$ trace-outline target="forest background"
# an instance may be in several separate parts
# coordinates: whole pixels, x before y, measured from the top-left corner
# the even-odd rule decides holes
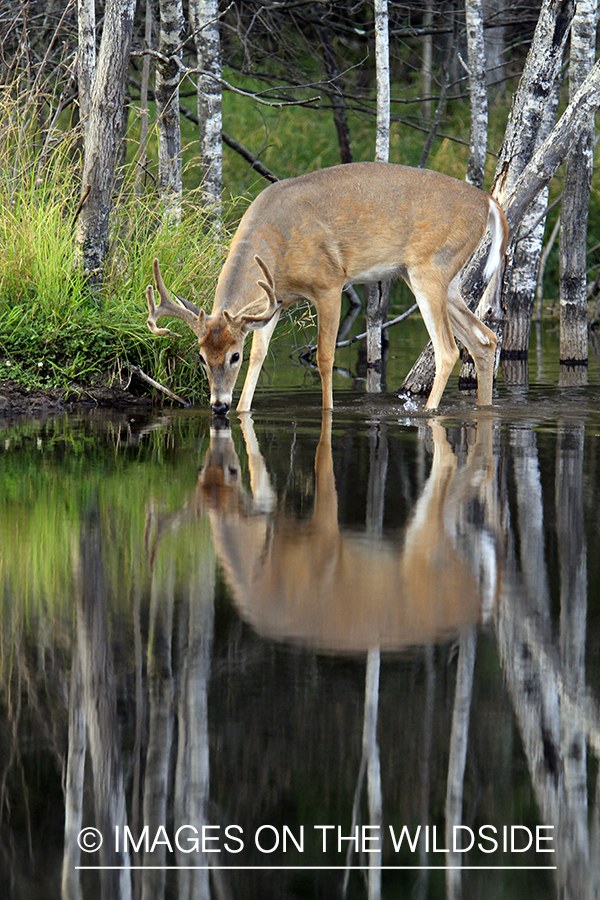
[[[208,308],[231,234],[248,202],[271,181],[328,165],[375,158],[377,91],[375,10],[373,2],[316,2],[229,3],[171,0],[135,4],[130,0],[1,2],[0,15],[0,380],[10,379],[30,388],[53,388],[66,398],[83,396],[96,383],[146,372],[191,402],[204,390],[193,337],[182,328],[171,340],[156,339],[147,331],[144,293],[157,255],[173,290]],[[595,0],[526,0],[518,5],[500,0],[388,3],[390,95],[389,161],[433,169],[480,183],[503,202],[529,164],[594,64],[598,12]],[[599,194],[593,183],[595,94],[567,128],[567,147],[579,144],[579,155],[556,170],[567,151],[548,164],[542,180],[550,183],[516,216],[505,290],[505,362],[525,366],[531,316],[545,314],[570,319],[575,335],[560,356],[580,379],[586,373],[588,337],[599,319]],[[472,55],[476,36],[483,41],[477,68]],[[575,274],[567,255],[575,249]],[[475,111],[487,113],[483,128]]]

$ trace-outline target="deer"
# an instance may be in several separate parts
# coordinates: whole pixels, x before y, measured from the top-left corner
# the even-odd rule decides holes
[[[353,283],[363,284],[401,276],[413,292],[433,344],[436,374],[425,408],[436,410],[459,354],[454,335],[466,346],[476,366],[479,406],[491,406],[497,336],[468,308],[459,291],[460,273],[488,230],[491,238],[483,277],[498,283],[508,237],[508,226],[502,208],[490,195],[469,184],[434,171],[381,162],[360,162],[325,168],[271,184],[257,196],[243,215],[220,273],[211,314],[166,289],[157,259],[153,263],[153,280],[161,302],[157,306],[154,287],[147,286],[148,327],[154,335],[167,335],[170,329],[156,325],[160,317],[176,317],[189,325],[199,340],[200,360],[208,379],[212,414],[224,417],[229,411],[248,333],[254,332],[247,373],[236,411],[248,413],[270,341],[281,312],[298,302],[309,301],[317,311],[318,331],[316,359],[322,386],[322,409],[333,409],[332,375],[343,288]]]

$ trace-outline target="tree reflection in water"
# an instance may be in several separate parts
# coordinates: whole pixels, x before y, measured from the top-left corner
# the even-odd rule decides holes
[[[242,416],[233,430],[212,428],[196,487],[183,502],[157,501],[154,490],[139,491],[132,505],[145,512],[145,536],[122,509],[117,516],[103,494],[88,490],[61,551],[72,569],[60,588],[74,597],[73,616],[46,616],[39,598],[29,598],[29,620],[19,615],[27,584],[9,553],[3,557],[3,643],[4,663],[1,858],[14,896],[33,896],[31,871],[39,870],[42,835],[31,800],[35,787],[27,757],[32,739],[39,757],[52,751],[63,770],[65,843],[62,858],[62,896],[118,898],[300,896],[332,896],[386,898],[390,865],[491,864],[482,854],[452,852],[453,825],[535,824],[535,812],[523,804],[525,782],[517,773],[522,752],[541,824],[553,825],[556,854],[511,856],[509,864],[552,865],[556,896],[589,899],[599,890],[597,795],[588,791],[589,759],[600,753],[597,689],[587,687],[585,654],[588,625],[588,542],[583,511],[598,502],[599,485],[584,474],[585,422],[567,417],[556,425],[553,498],[540,463],[539,433],[521,418],[503,423],[484,411],[462,428],[438,418],[398,427],[382,416],[364,430],[324,413],[316,453],[311,428],[289,433]],[[368,855],[346,840],[342,852],[259,855],[249,839],[241,854],[223,852],[223,828],[234,821],[248,838],[260,823],[291,826],[338,823],[347,837],[357,826],[436,827],[443,856],[419,846],[415,854],[393,854],[389,840],[370,843]],[[489,873],[475,880],[459,868],[447,868],[444,890],[433,871],[424,870],[401,882],[420,896],[477,897],[489,892]],[[80,853],[76,836],[90,823],[108,837],[130,828],[138,849],[107,839],[98,854]],[[185,823],[219,836],[220,854],[190,850],[188,829],[177,847],[173,835]],[[271,872],[223,870],[217,866],[272,864]],[[505,695],[511,704],[522,747],[513,740]],[[346,871],[308,872],[316,864],[346,866]],[[503,679],[491,675],[494,639]],[[77,865],[132,866],[88,873]],[[427,478],[418,464],[423,450],[432,457]],[[20,541],[23,567],[36,542]],[[289,450],[288,465],[272,450],[278,443]],[[34,877],[56,886],[55,869]],[[283,864],[305,867],[304,875],[274,868]],[[409,453],[399,434],[412,436]]]

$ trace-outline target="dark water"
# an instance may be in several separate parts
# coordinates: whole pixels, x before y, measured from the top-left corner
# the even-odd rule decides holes
[[[319,391],[309,369],[285,388],[260,392],[253,417],[231,415],[231,428],[213,428],[207,410],[106,416],[96,413],[3,425],[0,476],[0,875],[10,898],[340,898],[595,898],[600,887],[598,754],[600,749],[600,389],[593,358],[588,387],[555,387],[552,354],[531,363],[529,390],[500,386],[493,410],[478,412],[472,399],[451,387],[436,417],[390,393],[370,395],[340,372],[334,416],[321,416]]]

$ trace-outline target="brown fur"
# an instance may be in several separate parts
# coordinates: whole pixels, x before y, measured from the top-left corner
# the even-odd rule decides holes
[[[478,376],[478,403],[491,404],[496,336],[467,309],[458,292],[458,274],[491,225],[497,237],[498,261],[503,257],[508,231],[503,212],[488,195],[463,182],[430,171],[380,163],[357,163],[325,169],[273,184],[258,196],[243,216],[219,278],[211,317],[192,313],[173,303],[161,288],[155,267],[155,279],[162,301],[157,310],[149,293],[149,327],[158,334],[155,322],[160,315],[176,315],[190,323],[198,335],[206,365],[214,412],[226,412],[230,407],[247,334],[254,330],[251,357],[238,411],[250,410],[256,384],[280,310],[305,299],[317,309],[319,325],[317,360],[322,382],[323,409],[333,407],[332,375],[343,285],[380,280],[401,275],[413,289],[434,346],[437,374],[426,406],[436,408],[459,353],[452,332],[466,345],[475,362]],[[224,317],[231,340],[227,341],[220,326]]]

